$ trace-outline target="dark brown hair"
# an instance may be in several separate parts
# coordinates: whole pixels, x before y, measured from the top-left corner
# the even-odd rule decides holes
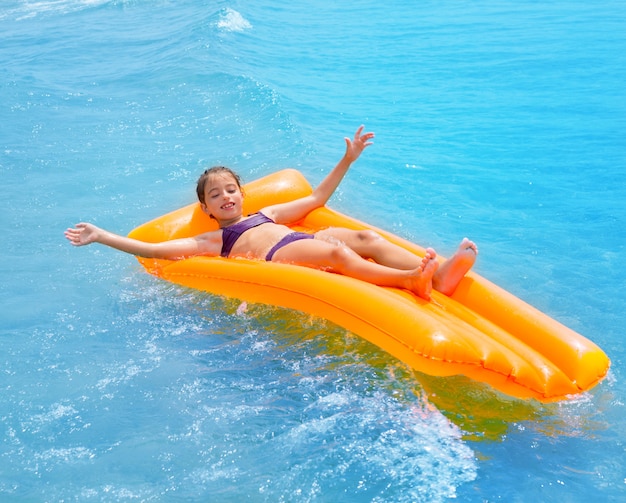
[[[231,175],[236,182],[240,190],[242,189],[241,184],[241,180],[238,174],[231,169],[227,167],[223,166],[215,166],[205,170],[198,180],[196,190],[198,199],[202,204],[206,204],[204,194],[206,184],[208,180],[212,175],[217,174],[225,173]]]

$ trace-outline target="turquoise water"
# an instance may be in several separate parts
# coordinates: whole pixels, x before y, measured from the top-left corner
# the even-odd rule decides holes
[[[622,2],[385,2],[225,2],[146,0],[9,0],[0,6],[0,139],[2,263],[1,306],[0,493],[2,501],[186,501],[434,502],[621,501],[626,497],[624,348],[626,179],[626,5]],[[250,180],[285,167],[296,167],[316,184],[343,153],[343,138],[363,122],[377,140],[352,169],[331,203],[336,208],[449,255],[465,234],[480,244],[478,272],[595,341],[613,360],[609,377],[592,391],[567,402],[548,405],[512,400],[464,378],[433,378],[417,373],[355,336],[327,322],[286,310],[254,305],[238,315],[239,303],[166,284],[145,274],[134,259],[101,247],[73,249],[63,239],[64,228],[83,219],[122,233],[151,218],[193,201],[195,178],[205,166],[224,162]]]

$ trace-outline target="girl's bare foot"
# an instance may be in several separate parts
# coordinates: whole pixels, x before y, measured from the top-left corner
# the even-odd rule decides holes
[[[426,300],[430,300],[430,296],[433,285],[432,281],[434,275],[438,269],[439,265],[436,259],[436,253],[432,248],[428,248],[419,267],[412,271],[409,279],[408,288],[420,297]]]
[[[460,282],[468,271],[469,271],[475,262],[478,251],[476,244],[468,239],[464,238],[453,256],[442,264],[433,276],[432,283],[434,289],[446,295],[452,295]]]

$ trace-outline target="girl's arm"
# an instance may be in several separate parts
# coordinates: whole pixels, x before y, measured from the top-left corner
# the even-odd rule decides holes
[[[99,243],[127,253],[148,258],[179,259],[196,255],[203,255],[216,256],[220,254],[222,242],[221,231],[213,231],[195,237],[179,239],[157,243],[149,243],[126,237],[107,231],[89,223],[79,223],[74,228],[70,228],[65,231],[65,236],[73,246],[82,246],[94,243]]]
[[[263,213],[278,223],[289,223],[297,221],[305,217],[308,213],[317,208],[324,206],[337,188],[347,172],[352,163],[358,159],[364,149],[372,144],[370,140],[374,138],[374,133],[368,133],[362,134],[364,126],[360,126],[355,133],[353,140],[345,137],[346,147],[346,151],[343,157],[334,168],[314,190],[311,195],[286,203],[270,206],[263,209]]]

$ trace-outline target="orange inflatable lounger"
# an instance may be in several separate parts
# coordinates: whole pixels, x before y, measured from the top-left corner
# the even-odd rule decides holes
[[[604,352],[592,342],[471,271],[463,280],[451,298],[434,291],[431,302],[425,301],[407,291],[377,286],[347,277],[300,266],[237,258],[207,257],[199,256],[178,261],[138,258],[148,272],[173,283],[247,301],[291,308],[327,319],[361,336],[421,372],[436,376],[465,375],[514,397],[533,398],[543,402],[557,401],[589,389],[599,382],[608,372],[610,361]],[[133,230],[129,236],[144,241],[153,242],[192,236],[217,228],[216,222],[208,217],[195,203],[160,217]],[[253,213],[266,206],[295,199],[312,193],[311,186],[297,170],[283,170],[246,185],[245,213]],[[304,220],[293,226],[294,230],[311,232],[334,225],[355,229],[373,229],[391,241],[421,256],[425,253],[424,249],[401,238],[324,207],[311,212]]]

